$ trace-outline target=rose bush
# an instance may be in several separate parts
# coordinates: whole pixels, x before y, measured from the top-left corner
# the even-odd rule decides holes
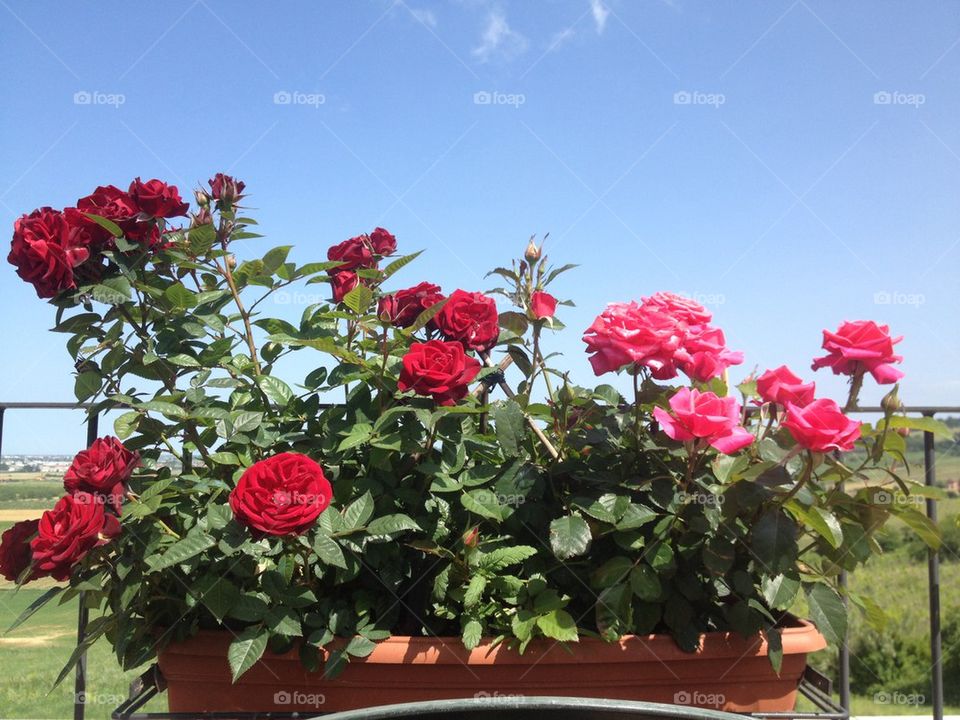
[[[905,428],[945,431],[938,423],[901,414],[895,388],[876,423],[859,423],[848,416],[868,375],[883,384],[901,377],[887,327],[855,321],[823,335],[826,355],[813,363],[850,376],[850,393],[843,408],[783,366],[734,384],[729,369],[743,362],[704,306],[665,291],[605,308],[583,335],[595,374],[620,373],[624,386],[579,384],[544,352],[550,333],[563,330],[557,298],[547,289],[572,266],[552,267],[534,240],[512,265],[493,270],[503,287],[443,291],[428,280],[394,291],[394,279],[417,255],[397,256],[397,237],[381,227],[330,246],[326,261],[296,264],[287,245],[249,256],[256,222],[243,214],[244,182],[217,173],[189,209],[174,187],[159,180],[133,181],[126,192],[106,184],[62,212],[45,207],[16,220],[10,257],[19,275],[50,301],[76,373],[76,396],[97,411],[120,408],[113,432],[79,453],[64,478],[65,496],[35,524],[22,522],[2,535],[0,573],[24,582],[46,575],[63,582],[40,600],[83,593],[95,616],[84,645],[106,636],[127,669],[151,659],[162,646],[206,628],[233,633],[229,662],[238,678],[266,652],[297,648],[305,667],[334,673],[390,634],[459,636],[468,648],[489,635],[524,649],[537,637],[563,642],[665,631],[691,651],[704,631],[720,630],[766,636],[776,665],[783,614],[802,605],[830,641],[842,640],[848,603],[876,620],[877,604],[837,585],[838,574],[869,560],[880,526],[895,515],[935,547],[937,531],[912,504],[886,501],[893,493],[929,492],[901,474]],[[331,286],[295,315],[272,317],[269,303],[294,284]],[[286,377],[291,366],[311,368],[301,377]],[[335,638],[347,639],[325,657]]]

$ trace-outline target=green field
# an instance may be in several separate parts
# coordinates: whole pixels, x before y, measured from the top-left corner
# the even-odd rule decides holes
[[[859,613],[853,613],[851,631],[853,680],[865,691],[854,699],[853,710],[856,715],[929,715],[930,707],[877,702],[877,691],[900,692],[892,683],[909,681],[912,673],[928,683],[929,659],[922,657],[927,640],[927,571],[922,549],[898,538],[899,530],[895,523],[890,531],[891,550],[851,578],[851,588],[879,601],[892,619],[882,633],[869,630]],[[0,718],[71,718],[74,687],[72,675],[58,687],[51,690],[53,682],[72,651],[76,629],[77,602],[47,605],[20,628],[0,637]],[[126,696],[129,683],[143,670],[121,673],[106,642],[91,649],[88,662],[87,718],[107,718]],[[37,516],[60,496],[63,487],[57,481],[33,476],[0,479],[0,532],[21,519]],[[0,580],[0,627],[5,628],[52,583],[44,580],[16,592],[11,584]],[[952,618],[960,627],[960,563],[955,556],[940,569],[944,623]],[[944,638],[946,688],[960,687],[960,634]],[[938,479],[960,478],[960,457],[950,456],[938,460]],[[834,650],[813,657],[813,664],[829,674],[835,669]],[[940,518],[960,515],[960,497],[940,502]],[[163,711],[166,705],[162,696],[149,703],[145,711]],[[914,467],[915,479],[921,480],[922,465]],[[960,707],[952,706],[946,712],[960,715]],[[929,691],[919,691],[929,703]]]

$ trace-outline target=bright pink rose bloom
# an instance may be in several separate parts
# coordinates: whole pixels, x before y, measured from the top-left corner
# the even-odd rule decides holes
[[[757,379],[756,384],[758,393],[764,401],[785,406],[790,403],[800,407],[806,406],[814,400],[815,386],[813,382],[805,383],[789,369],[785,364],[773,370],[768,370]]]
[[[790,403],[786,404],[787,413],[783,424],[802,448],[818,452],[830,452],[836,450],[844,452],[851,451],[856,441],[861,435],[860,422],[852,420],[844,414],[836,402],[831,399],[825,398],[813,401],[803,407]]]
[[[828,355],[814,360],[812,366],[814,370],[824,367],[830,367],[835,374],[855,375],[864,372],[869,372],[879,384],[891,384],[903,377],[903,373],[891,365],[902,361],[903,357],[894,353],[893,346],[901,341],[902,337],[890,338],[888,325],[879,325],[873,321],[845,321],[838,329],[836,333],[824,330],[822,347],[828,351]]]
[[[396,251],[397,247],[396,237],[388,231],[383,228],[377,227],[370,233],[369,237],[370,243],[375,253],[382,256],[392,255]]]
[[[552,318],[555,314],[557,305],[557,299],[548,293],[541,291],[535,291],[531,297],[531,309],[534,316],[538,319]]]
[[[677,367],[690,377],[701,382],[706,382],[723,374],[729,366],[743,363],[743,354],[738,351],[731,351],[726,348],[723,330],[709,326],[704,326],[699,332],[689,334],[685,340],[683,347],[676,355]]]
[[[713,315],[700,304],[693,300],[671,292],[656,292],[652,296],[643,298],[643,307],[668,315],[690,328],[698,328],[708,325]]]
[[[653,376],[659,379],[668,379],[676,376],[675,353],[681,346],[682,339],[676,322],[667,315],[649,310],[635,302],[610,304],[586,331],[583,339],[591,356],[590,361],[596,375],[618,370],[628,364],[643,365],[651,369]]]
[[[334,303],[340,303],[347,294],[359,285],[359,277],[355,272],[349,271],[343,271],[330,275]]]
[[[740,425],[740,405],[734,397],[719,397],[711,392],[704,392],[684,387],[677,391],[669,400],[670,412],[657,406],[652,413],[665,433],[673,439],[682,442],[697,438],[706,440],[715,449],[725,454],[732,454],[752,443],[755,437]]]

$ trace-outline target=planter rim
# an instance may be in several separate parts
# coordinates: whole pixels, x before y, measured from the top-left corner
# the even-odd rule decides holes
[[[546,639],[538,639],[530,643],[522,655],[504,644],[495,645],[492,638],[483,638],[478,646],[471,650],[466,649],[458,636],[395,636],[377,642],[373,651],[366,658],[351,658],[351,663],[443,665],[464,664],[489,665],[528,665],[532,662],[554,664],[602,663],[640,661],[646,659],[665,661],[681,661],[709,657],[713,658],[767,656],[768,643],[760,634],[747,639],[732,631],[701,633],[699,649],[693,652],[683,651],[668,634],[628,635],[613,643],[594,638],[581,638],[578,642],[564,643]],[[170,643],[161,651],[161,655],[223,656],[233,634],[225,630],[202,630],[189,639]],[[781,628],[783,655],[808,654],[827,647],[826,639],[810,621],[792,618],[789,625]],[[279,656],[266,654],[264,660],[274,657],[297,657],[296,649]],[[338,638],[327,647],[335,648],[348,642]]]

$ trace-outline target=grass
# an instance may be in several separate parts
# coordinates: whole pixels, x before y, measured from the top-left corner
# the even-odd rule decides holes
[[[0,715],[4,718],[32,719],[72,717],[75,678],[72,674],[57,687],[51,688],[62,667],[70,656],[75,642],[78,603],[74,600],[58,606],[55,600],[37,612],[26,624],[0,638]],[[107,642],[99,642],[89,651],[86,717],[92,720],[108,719],[112,711],[126,698],[129,684],[145,668],[124,673],[120,670]],[[31,602],[42,594],[43,587],[14,590],[7,588],[0,589],[0,626],[7,628]],[[143,711],[165,712],[165,702],[162,697],[151,701]]]

